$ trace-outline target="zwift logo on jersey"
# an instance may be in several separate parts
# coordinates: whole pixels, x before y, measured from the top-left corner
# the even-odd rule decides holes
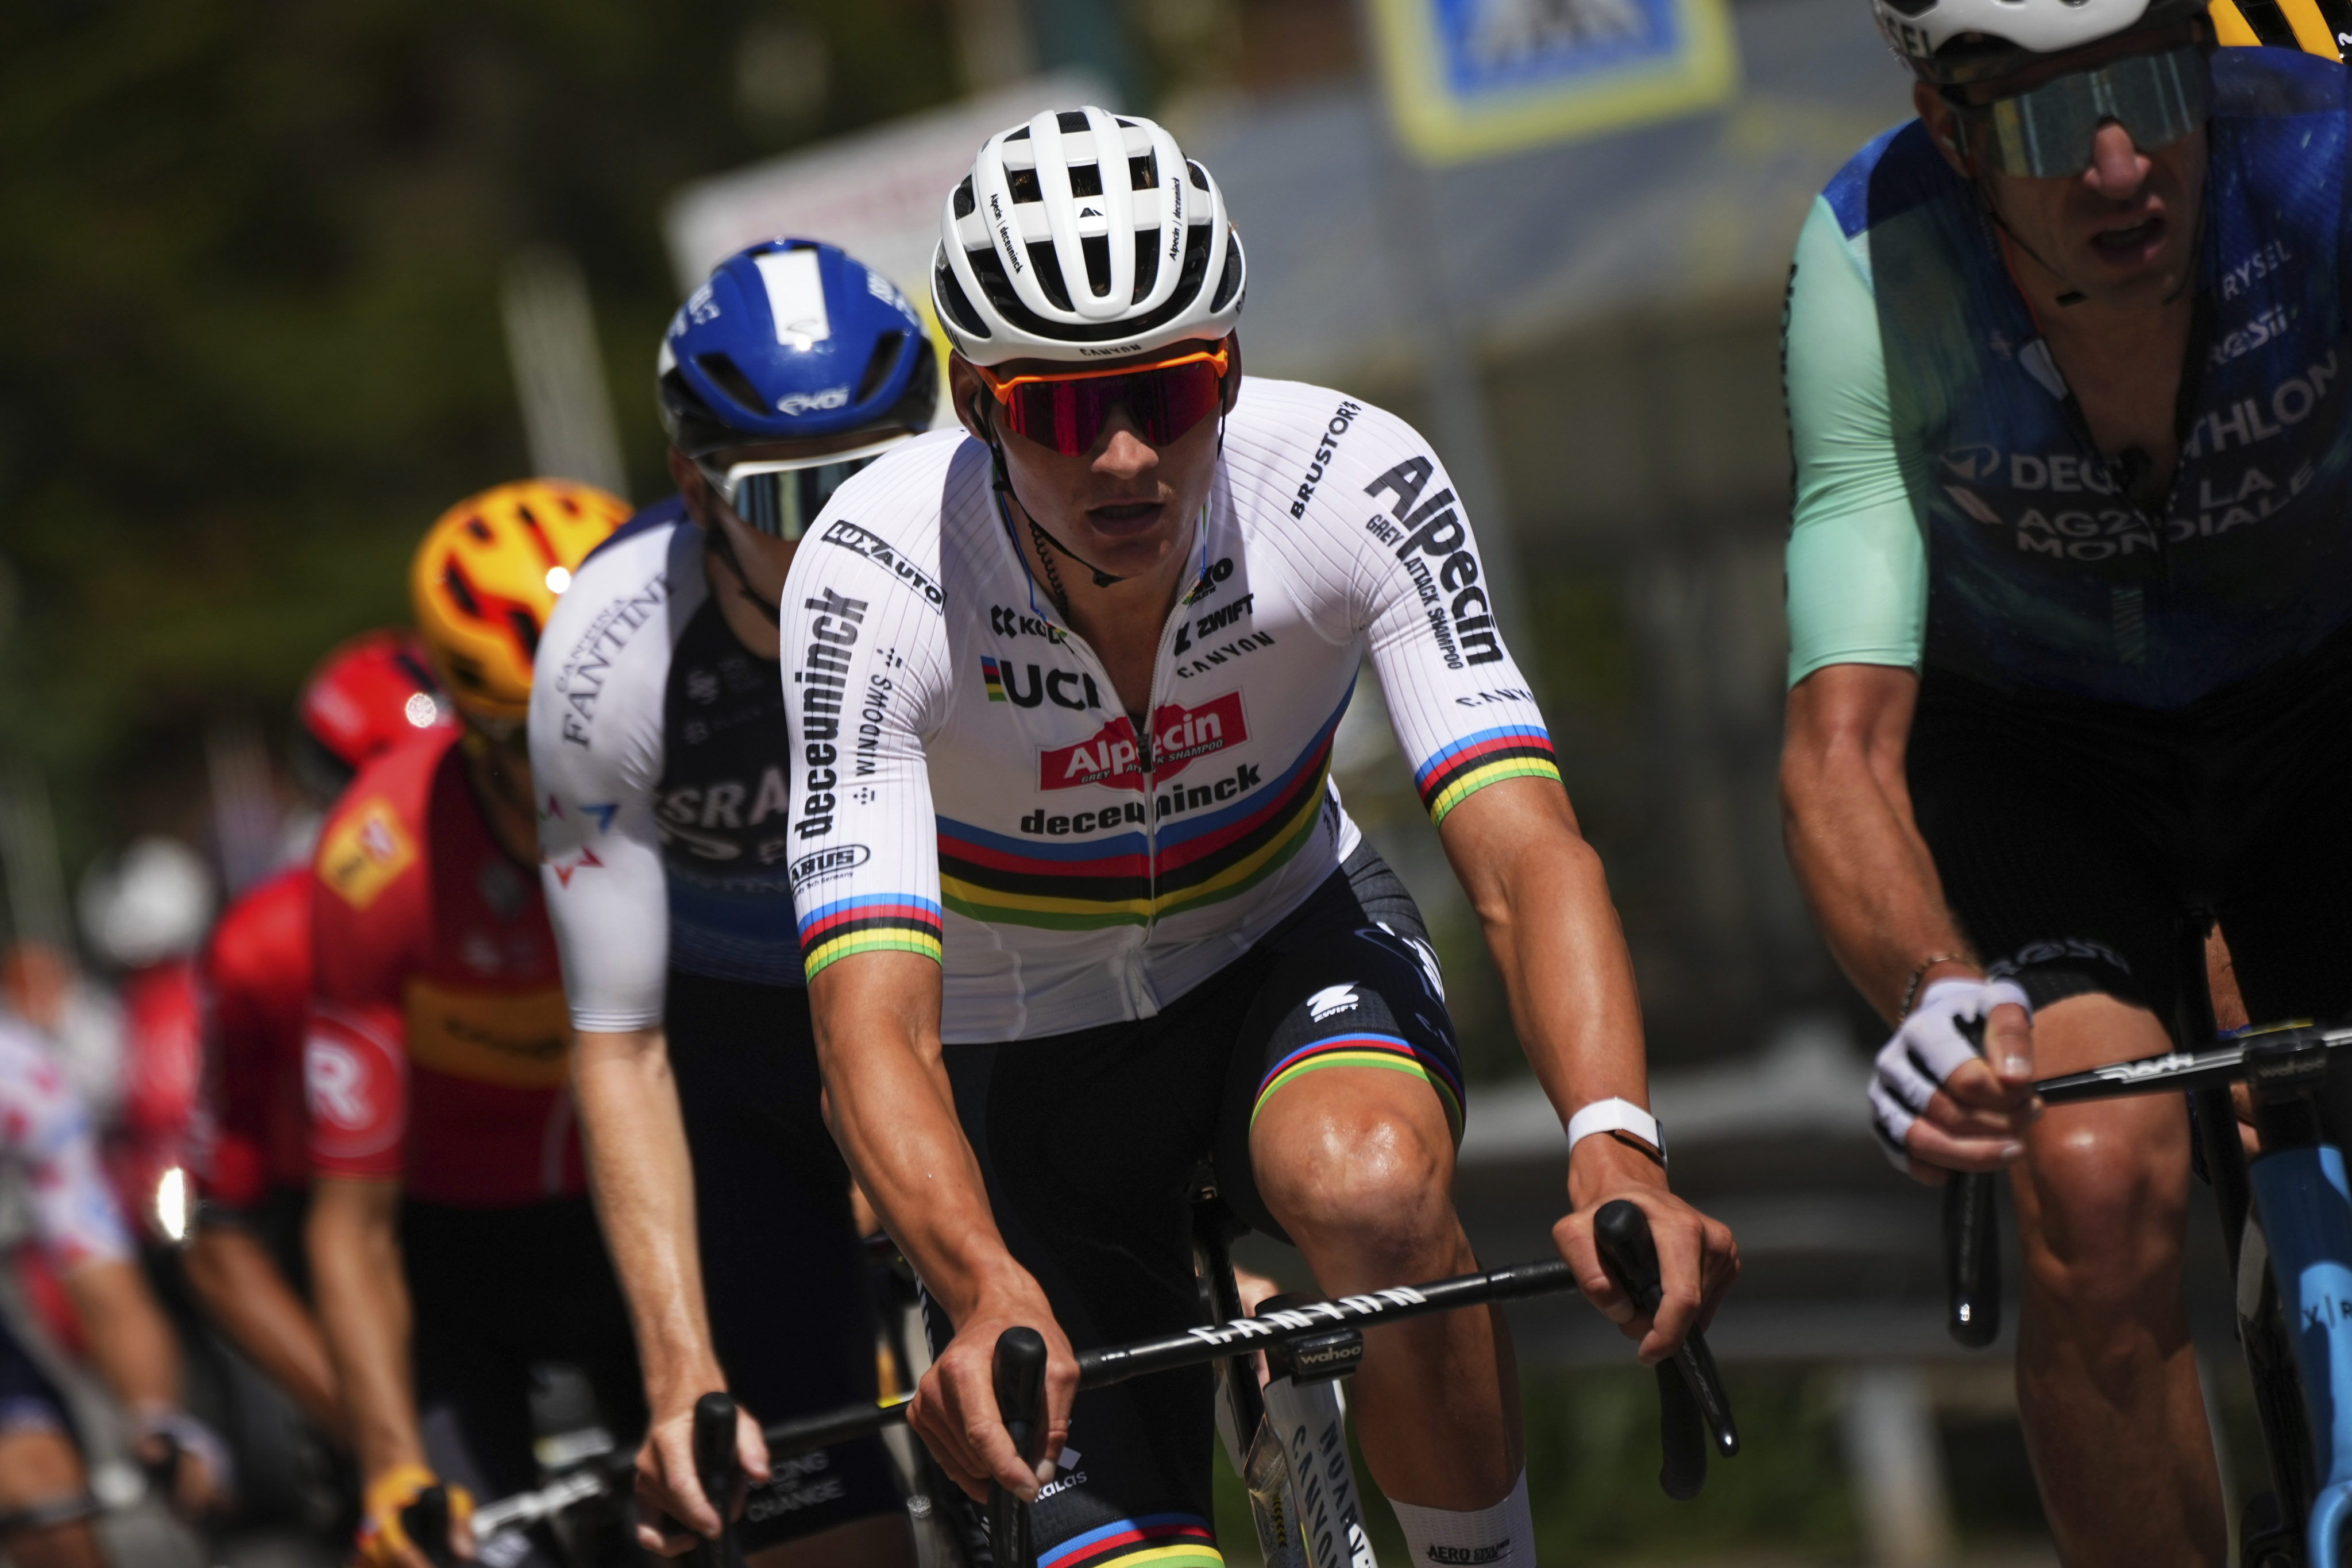
[[[919,567],[906,559],[894,546],[879,536],[845,519],[838,519],[829,525],[819,537],[825,542],[851,551],[889,572],[927,601],[936,613],[943,613],[944,595],[939,584]]]
[[[1158,780],[1172,777],[1192,760],[1247,741],[1247,731],[1239,691],[1232,691],[1194,708],[1171,702],[1154,711],[1151,731],[1151,772]],[[1040,752],[1039,784],[1042,789],[1057,790],[1093,784],[1141,791],[1145,786],[1144,756],[1129,721],[1123,715],[1114,719],[1086,742]]]
[[[1416,455],[1382,474],[1364,489],[1367,495],[1393,494],[1395,521],[1378,514],[1367,524],[1368,531],[1396,547],[1395,553],[1412,577],[1443,661],[1452,669],[1500,659],[1488,598],[1479,581],[1479,563],[1467,548],[1470,535],[1456,509],[1454,491],[1445,488],[1424,502],[1419,499],[1435,471],[1433,459]],[[1433,573],[1429,559],[1440,562]]]

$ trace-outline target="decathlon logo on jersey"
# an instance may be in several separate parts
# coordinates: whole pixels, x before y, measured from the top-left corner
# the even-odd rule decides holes
[[[1360,1005],[1360,999],[1351,985],[1344,984],[1325,988],[1311,995],[1307,1002],[1312,1022],[1319,1023],[1338,1014],[1356,1010]]]
[[[1167,703],[1155,711],[1151,733],[1152,772],[1160,779],[1170,778],[1194,759],[1246,742],[1247,732],[1239,691],[1228,692],[1196,708]],[[1146,787],[1140,749],[1129,721],[1122,715],[1111,721],[1085,742],[1041,752],[1039,784],[1042,789],[1059,790],[1090,784],[1139,791]]]
[[[904,584],[919,594],[937,613],[943,613],[944,595],[939,584],[920,568],[904,559],[891,543],[847,520],[835,520],[820,536],[824,542],[851,551],[889,572]]]

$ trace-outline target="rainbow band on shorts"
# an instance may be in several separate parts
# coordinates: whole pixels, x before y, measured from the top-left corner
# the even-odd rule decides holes
[[[1370,1032],[1358,1032],[1315,1041],[1293,1050],[1276,1064],[1262,1081],[1252,1110],[1252,1125],[1275,1091],[1307,1074],[1333,1067],[1364,1067],[1401,1073],[1426,1081],[1436,1093],[1446,1115],[1451,1137],[1458,1146],[1463,1131],[1463,1093],[1458,1079],[1445,1064],[1419,1051],[1400,1037]]]
[[[1192,1514],[1168,1513],[1119,1521],[1087,1531],[1038,1553],[1036,1568],[1088,1568],[1115,1562],[1123,1565],[1152,1564],[1157,1568],[1223,1568],[1223,1563],[1208,1521]]]

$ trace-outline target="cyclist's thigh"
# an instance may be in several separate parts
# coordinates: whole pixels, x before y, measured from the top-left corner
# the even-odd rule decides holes
[[[705,1291],[713,1338],[734,1396],[766,1423],[876,1398],[876,1329],[863,1253],[850,1221],[847,1171],[822,1120],[819,1077],[805,995],[802,990],[705,978],[672,971],[666,1021],[695,1172]],[[902,1511],[887,1449],[877,1437],[777,1463],[773,1479],[747,1499],[742,1542],[752,1552],[865,1517]]]
[[[1257,961],[1248,954],[1153,1018],[1045,1039],[945,1048],[960,1115],[982,1166],[993,1215],[1013,1257],[1038,1279],[1072,1343],[1083,1348],[1172,1331],[1202,1321],[1192,1261],[1189,1179],[1211,1148],[1225,1069]],[[1213,1381],[1206,1368],[1148,1377],[1077,1395],[1061,1473],[1032,1512],[1041,1560],[1076,1565],[1150,1549],[1156,1563],[1211,1564]]]
[[[2181,983],[2178,921],[2187,891],[2177,868],[2185,851],[2186,818],[2153,721],[2097,704],[2071,704],[2003,694],[1932,671],[1924,682],[1908,749],[1908,777],[1916,820],[1934,858],[1948,904],[1979,956],[2000,973],[2015,972],[2038,1008],[2084,993],[2103,993],[2168,1021],[2173,1017]]]
[[[1433,950],[1409,893],[1367,846],[1348,863],[1348,888],[1277,940],[1273,965],[1256,987],[1237,1040],[1220,1116],[1218,1163],[1222,1192],[1238,1215],[1256,1228],[1287,1240],[1257,1183],[1260,1173],[1277,1191],[1307,1173],[1292,1167],[1322,1152],[1296,1137],[1277,1145],[1253,1133],[1310,1128],[1321,1114],[1395,1116],[1450,1154],[1462,1134],[1464,1096],[1459,1055]]]

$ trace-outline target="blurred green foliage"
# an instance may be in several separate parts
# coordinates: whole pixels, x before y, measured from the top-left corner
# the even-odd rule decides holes
[[[0,649],[0,742],[49,772],[70,847],[154,822],[157,787],[193,794],[196,732],[224,710],[282,715],[308,664],[339,636],[405,615],[404,560],[426,523],[466,493],[518,476],[527,462],[498,312],[500,268],[520,246],[553,242],[582,260],[596,303],[609,379],[641,500],[657,493],[660,438],[646,395],[655,341],[677,296],[658,231],[662,204],[684,180],[946,100],[956,90],[947,0],[716,0],[688,7],[610,0],[17,0],[0,17],[0,552],[16,576],[13,624]],[[823,38],[820,92],[782,121],[738,89],[743,40],[782,24]]]

